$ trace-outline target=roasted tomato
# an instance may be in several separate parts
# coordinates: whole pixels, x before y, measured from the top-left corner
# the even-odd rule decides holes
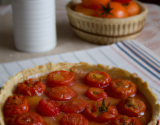
[[[4,116],[7,117],[13,117],[15,115],[19,115],[28,111],[29,110],[29,106],[27,101],[23,95],[16,95],[12,96],[8,97],[8,98],[5,103],[4,108]]]
[[[82,4],[87,8],[96,9],[100,9],[101,8],[100,4],[105,5],[103,6],[107,5],[110,0],[82,0]]]
[[[16,118],[16,123],[15,121],[16,125],[43,125],[43,121],[42,117],[38,114],[33,112],[27,112],[22,114]]]
[[[64,103],[60,106],[61,110],[62,111],[66,113],[80,113],[84,110],[87,105],[86,101],[82,99],[73,99],[75,100],[70,100],[66,103]]]
[[[137,89],[136,85],[132,82],[128,80],[118,79],[111,81],[111,83],[109,87],[108,86],[107,91],[109,95],[109,96],[117,98],[122,99],[130,97],[134,97],[136,95]]]
[[[81,13],[88,16],[95,16],[95,10],[84,7],[85,6],[81,3],[76,5],[75,6],[74,10],[77,12]]]
[[[108,73],[99,71],[93,71],[91,72],[87,75],[85,79],[85,83],[92,87],[96,87],[103,88],[109,86],[110,82],[111,82],[111,78]]]
[[[36,81],[32,79],[28,79],[30,80],[27,80],[23,83],[18,84],[18,89],[19,93],[24,95],[31,96],[40,96],[44,93],[46,89],[46,85],[41,81]]]
[[[60,111],[60,109],[57,103],[58,102],[56,102],[52,100],[41,99],[39,102],[38,106],[37,107],[38,112],[43,115],[46,116],[51,116],[58,115]]]
[[[65,101],[70,99],[75,95],[74,91],[70,88],[66,86],[57,86],[53,88],[48,92],[46,93],[48,96],[50,98],[57,101]]]
[[[118,112],[124,115],[126,115],[132,117],[136,117],[143,116],[145,111],[146,111],[146,107],[144,103],[140,100],[135,98],[126,98],[128,99],[123,99],[119,102],[117,106]]]
[[[108,5],[105,6],[101,5],[102,6],[100,10],[97,10],[96,15],[96,17],[105,18],[124,18],[128,17],[128,13],[126,9],[122,6],[123,5],[117,2],[109,2]]]
[[[139,6],[134,2],[132,1],[127,4],[123,4],[123,5],[127,11],[128,12],[128,16],[132,16],[137,15],[140,13],[140,9]]]
[[[132,1],[133,0],[113,0],[111,1],[122,3],[128,3]]]
[[[88,120],[81,114],[66,114],[61,118],[60,123],[62,125],[88,125]]]
[[[95,101],[101,101],[104,99],[102,98],[107,98],[108,96],[106,92],[104,92],[104,89],[94,87],[90,87],[87,91],[85,95],[89,98]]]
[[[101,122],[107,122],[114,119],[118,116],[118,112],[116,108],[113,106],[109,104],[111,103],[105,103],[104,98],[102,102],[93,102],[88,105],[84,111],[84,115],[87,116],[85,117],[92,121]]]
[[[142,123],[138,120],[134,118],[131,118],[127,116],[123,115],[120,115],[114,120],[112,125],[142,125]]]
[[[65,86],[70,84],[74,79],[74,74],[72,72],[66,71],[61,71],[63,70],[59,71],[55,71],[48,74],[46,78],[47,86],[51,87],[60,86]]]

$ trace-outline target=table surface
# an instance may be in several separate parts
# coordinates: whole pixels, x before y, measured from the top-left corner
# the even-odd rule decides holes
[[[12,14],[11,9],[11,5],[4,6],[0,6],[0,63],[10,62],[15,61],[28,59],[38,57],[50,55],[57,54],[74,51],[92,48],[97,47],[102,45],[100,45],[92,44],[78,38],[73,32],[69,24],[69,22],[65,9],[65,5],[70,1],[68,0],[57,0],[56,3],[56,16],[57,24],[56,22],[57,28],[57,46],[52,50],[47,52],[39,53],[34,53],[22,52],[15,49],[14,44],[13,33]],[[160,57],[160,41],[159,43],[160,37],[160,11],[160,7],[156,5],[152,4],[145,4],[149,11],[144,28],[140,35],[136,38],[137,41],[144,45],[151,50],[157,55]]]

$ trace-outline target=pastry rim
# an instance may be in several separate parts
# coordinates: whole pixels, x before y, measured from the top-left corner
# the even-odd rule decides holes
[[[12,91],[8,91],[10,90],[14,90],[12,89],[19,83],[29,78],[28,76],[37,75],[47,74],[52,71],[59,70],[63,70],[70,71],[70,69],[74,66],[92,66],[89,64],[84,62],[76,63],[67,63],[69,62],[61,63],[54,64],[51,62],[44,65],[37,66],[36,64],[34,68],[25,69],[18,73],[14,76],[10,77],[9,79],[4,85],[0,91],[0,125],[5,125],[4,120],[3,111],[3,107],[4,103],[7,98],[7,97],[12,95]],[[154,94],[151,89],[149,89],[147,82],[143,82],[141,78],[135,73],[132,74],[125,70],[118,68],[115,67],[109,68],[109,66],[99,64],[97,65],[91,65],[94,66],[98,66],[110,71],[116,70],[120,70],[124,72],[125,77],[132,78],[137,80],[137,84],[136,84],[139,91],[146,97],[148,101],[151,105],[152,109],[152,116],[151,121],[146,125],[156,125],[158,118],[160,110],[160,106],[158,103],[158,99],[157,95]],[[144,89],[139,89],[142,88]]]

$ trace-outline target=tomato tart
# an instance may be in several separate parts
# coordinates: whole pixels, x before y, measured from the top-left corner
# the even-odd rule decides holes
[[[136,73],[132,74],[122,69],[113,67],[114,68],[109,68],[109,66],[105,66],[100,64],[96,65],[90,65],[84,62],[78,63],[63,63],[53,64],[52,62],[45,65],[35,66],[35,68],[26,69],[18,73],[7,81],[0,91],[0,125],[156,125],[158,119],[160,108],[157,97],[148,87],[147,82],[143,82],[141,78],[140,79]]]

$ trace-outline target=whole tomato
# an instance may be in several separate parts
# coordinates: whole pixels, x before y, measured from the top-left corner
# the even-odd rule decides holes
[[[123,4],[123,5],[127,11],[128,12],[128,16],[132,16],[137,15],[140,13],[140,9],[139,6],[134,2],[132,1],[126,4]]]
[[[96,15],[96,17],[105,18],[124,18],[128,17],[128,13],[124,6],[120,3],[116,2],[110,2],[105,6],[101,5],[101,9],[99,10],[97,10]]]
[[[81,2],[80,4],[76,4],[74,9],[75,11],[83,14],[89,16],[95,16],[95,10],[88,8],[86,8]]]
[[[103,6],[107,5],[110,0],[82,0],[82,3],[85,7],[93,9],[100,9],[101,8],[100,4],[105,5]]]
[[[111,1],[122,3],[128,3],[132,1],[133,0],[113,0]]]

